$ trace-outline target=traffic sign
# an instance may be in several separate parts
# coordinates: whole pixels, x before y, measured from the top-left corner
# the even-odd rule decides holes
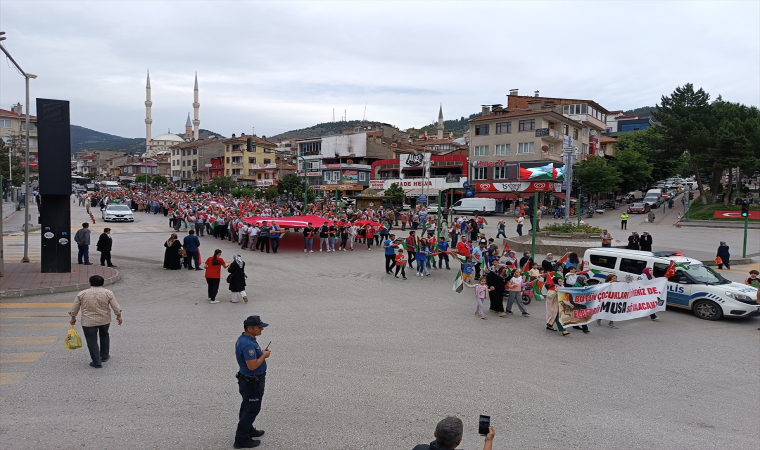
[[[463,184],[463,188],[466,189],[470,188],[469,187],[469,183],[468,182],[464,182]]]
[[[427,196],[423,194],[419,196],[418,199],[417,203],[427,203]]]

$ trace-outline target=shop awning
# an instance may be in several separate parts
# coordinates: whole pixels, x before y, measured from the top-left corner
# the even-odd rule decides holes
[[[566,194],[564,193],[556,192],[552,194],[554,195],[554,197],[565,200],[564,199],[566,198]],[[570,199],[572,201],[577,201],[577,198],[575,198],[571,196]]]
[[[409,189],[411,190],[406,190],[404,191],[406,196],[409,197],[417,197],[423,194],[423,190],[421,189]],[[438,196],[438,192],[437,190],[429,189],[425,189],[424,194],[429,197],[436,197]]]
[[[502,201],[507,200],[514,200],[518,197],[513,193],[493,192],[483,192],[481,193],[475,193],[474,197],[479,198],[489,198]]]

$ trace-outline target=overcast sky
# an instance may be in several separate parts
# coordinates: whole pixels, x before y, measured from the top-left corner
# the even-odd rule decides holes
[[[524,96],[539,90],[542,96],[593,99],[610,111],[657,104],[661,96],[688,82],[728,101],[760,105],[760,2],[644,2],[536,2],[345,2],[57,1],[3,0],[0,4],[0,30],[7,32],[4,44],[24,70],[40,77],[31,81],[32,97],[70,99],[72,124],[126,137],[145,137],[145,70],[151,70],[153,134],[183,131],[187,113],[192,111],[194,72],[199,72],[201,127],[226,135],[255,132],[259,135],[271,135],[332,120],[340,120],[346,109],[348,120],[361,119],[366,105],[366,118],[407,128],[422,126],[436,119],[440,102],[446,118],[456,118],[480,111],[480,104],[505,103],[508,90],[517,87]],[[3,56],[0,65],[0,109],[24,100],[24,81]]]

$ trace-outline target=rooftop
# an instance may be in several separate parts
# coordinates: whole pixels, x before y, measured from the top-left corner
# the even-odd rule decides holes
[[[8,117],[21,118],[25,118],[25,114],[18,114],[12,111],[7,110],[3,109],[0,109],[0,117]],[[32,115],[30,115],[30,119],[36,119],[36,116]]]
[[[510,110],[502,109],[486,116],[483,116],[469,120],[469,123],[487,122],[505,118],[514,118],[527,116],[544,115],[549,114],[557,117],[563,120],[578,124],[580,126],[581,124],[573,120],[568,118],[563,115],[551,110]]]

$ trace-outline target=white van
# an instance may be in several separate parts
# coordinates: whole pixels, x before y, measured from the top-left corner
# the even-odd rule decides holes
[[[467,214],[490,215],[494,213],[496,209],[496,200],[488,198],[463,198],[455,203],[451,208],[453,214],[460,214],[462,213]]]
[[[653,209],[658,207],[663,203],[662,196],[662,189],[651,189],[646,192],[644,197],[643,202],[649,204]]]
[[[616,274],[619,281],[632,281],[637,279],[645,267],[649,267],[654,277],[662,277],[672,261],[677,265],[676,275],[668,279],[667,287],[668,291],[667,305],[691,310],[697,317],[707,320],[717,320],[723,317],[747,317],[760,315],[760,306],[756,302],[757,289],[746,285],[728,280],[700,261],[682,256],[658,257],[651,252],[621,249],[603,248],[593,248],[586,251],[584,255],[583,268],[601,271],[590,278],[589,283],[603,282],[608,274]]]

